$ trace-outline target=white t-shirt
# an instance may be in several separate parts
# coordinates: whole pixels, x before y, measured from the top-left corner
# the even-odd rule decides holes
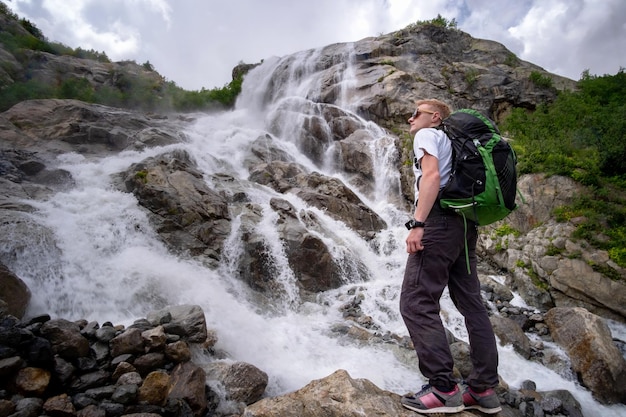
[[[442,188],[448,183],[452,165],[452,150],[450,140],[442,130],[431,128],[422,128],[416,134],[413,143],[413,148],[417,164],[413,163],[413,169],[415,176],[415,203],[417,203],[418,195],[418,184],[422,174],[420,163],[425,152],[437,158],[440,175],[440,188]]]

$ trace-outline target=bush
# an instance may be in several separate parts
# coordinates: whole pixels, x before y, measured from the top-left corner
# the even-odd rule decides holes
[[[589,187],[590,197],[581,196],[572,206],[558,208],[554,213],[558,221],[567,221],[577,217],[584,219],[575,232],[575,237],[583,238],[595,247],[607,250],[611,259],[622,267],[626,267],[626,196],[626,75],[621,68],[616,75],[590,76],[586,71],[578,84],[578,91],[561,92],[553,103],[540,105],[536,110],[516,109],[499,125],[513,140],[512,144],[517,154],[519,173],[542,173],[567,176]],[[538,73],[531,77],[536,84],[544,82]]]
[[[581,178],[587,183],[596,185],[598,176],[610,177],[626,175],[626,87],[626,76],[621,69],[616,76],[588,77],[578,82],[579,90],[574,92],[561,92],[554,103],[541,105],[533,112],[518,108],[513,110],[509,117],[501,123],[502,129],[515,139],[514,147],[520,158],[520,172],[543,172]]]
[[[530,81],[532,82],[537,86],[547,88],[551,88],[553,85],[552,79],[548,76],[544,75],[540,72],[536,71],[532,71],[530,75]]]
[[[14,105],[22,101],[32,99],[39,99],[48,98],[54,95],[54,89],[48,85],[32,80],[20,83],[15,83],[1,89],[0,90],[0,112],[4,111],[10,108]]]

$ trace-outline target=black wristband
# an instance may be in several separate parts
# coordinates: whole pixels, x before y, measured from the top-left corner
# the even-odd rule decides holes
[[[416,219],[410,219],[405,225],[405,227],[409,230],[413,229],[414,228],[421,227],[421,228],[425,227],[425,223],[420,221],[414,220]]]

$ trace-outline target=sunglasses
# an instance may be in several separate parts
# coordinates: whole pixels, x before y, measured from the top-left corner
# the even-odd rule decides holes
[[[420,110],[419,108],[414,111],[414,112],[411,116],[411,118],[415,119],[415,118],[419,117],[420,114],[424,113],[431,114],[435,114],[436,112],[429,111],[425,110]]]

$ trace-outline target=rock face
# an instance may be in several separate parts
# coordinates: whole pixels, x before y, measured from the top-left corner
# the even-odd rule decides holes
[[[528,303],[546,310],[555,306],[571,307],[580,306],[596,314],[622,322],[626,319],[624,307],[626,303],[626,271],[611,261],[606,251],[594,249],[585,242],[574,238],[575,222],[559,223],[550,216],[554,209],[570,202],[586,190],[570,179],[556,176],[548,178],[542,175],[525,175],[519,179],[519,188],[525,199],[524,203],[505,220],[511,228],[509,233],[502,234],[498,231],[503,222],[484,228],[479,245],[479,253],[493,262],[499,267],[512,273],[507,277],[507,284],[522,295]],[[616,280],[597,271],[611,271],[622,279]]]

